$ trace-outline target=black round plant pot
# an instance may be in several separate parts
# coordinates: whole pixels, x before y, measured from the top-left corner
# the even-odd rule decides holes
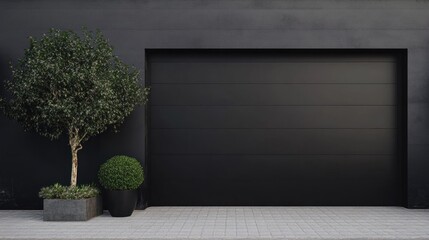
[[[105,194],[107,206],[107,208],[112,216],[115,217],[126,217],[130,216],[133,212],[136,206],[138,196],[137,191],[138,190],[105,190]]]

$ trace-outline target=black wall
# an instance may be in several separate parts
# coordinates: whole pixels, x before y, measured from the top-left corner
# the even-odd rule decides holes
[[[0,80],[10,78],[9,61],[13,62],[23,54],[23,49],[28,47],[28,36],[38,37],[51,28],[71,29],[78,30],[83,26],[101,29],[115,47],[116,53],[126,62],[134,65],[144,71],[146,49],[161,48],[317,48],[362,48],[369,49],[392,48],[408,49],[407,93],[408,121],[407,183],[409,207],[429,207],[429,94],[429,1],[388,0],[347,0],[343,1],[329,0],[292,0],[288,1],[268,0],[185,0],[181,1],[163,0],[126,0],[122,1],[108,0],[43,0],[39,1],[21,0],[1,0],[0,5]],[[0,116],[0,208],[41,208],[41,202],[36,195],[40,187],[58,181],[66,184],[69,178],[70,164],[69,150],[65,139],[53,142],[32,133],[24,133],[18,123]],[[80,153],[79,183],[95,182],[98,165],[114,154],[125,154],[137,157],[143,162],[145,155],[145,123],[144,108],[138,108],[126,122],[117,135],[109,132],[88,141]]]

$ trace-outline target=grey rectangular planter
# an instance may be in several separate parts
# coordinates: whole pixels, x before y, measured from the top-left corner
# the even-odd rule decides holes
[[[66,199],[44,199],[43,204],[43,221],[85,221],[90,219],[96,216],[101,215],[103,210],[102,205],[101,196],[85,199],[70,200]]]

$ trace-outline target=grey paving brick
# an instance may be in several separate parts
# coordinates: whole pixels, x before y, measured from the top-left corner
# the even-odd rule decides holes
[[[407,209],[399,207],[151,207],[145,210],[135,211],[130,218],[112,218],[106,213],[87,222],[43,222],[41,211],[13,210],[0,211],[0,239],[83,239],[89,239],[93,240],[106,239],[211,239],[316,239],[429,239],[429,209]]]

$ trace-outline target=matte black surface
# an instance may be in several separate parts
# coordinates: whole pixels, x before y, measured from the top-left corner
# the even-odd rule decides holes
[[[149,51],[148,79],[152,88],[150,115],[149,160],[150,162],[150,205],[403,205],[403,160],[398,150],[398,119],[399,109],[397,105],[398,62],[395,54],[363,52],[330,52],[288,51],[183,51]]]
[[[396,106],[152,106],[151,111],[151,118],[156,119],[152,124],[152,129],[175,129],[198,128],[222,129],[237,128],[262,128],[266,129],[277,128],[396,128]],[[253,121],[246,121],[251,118]],[[174,121],[170,120],[174,117]]]
[[[107,204],[107,208],[109,212],[112,217],[126,217],[131,216],[136,206],[138,198],[137,190],[104,190],[104,196],[106,199]]]
[[[395,129],[314,129],[161,129],[151,129],[151,153],[154,154],[394,154],[396,141]]]
[[[281,61],[278,59],[259,59],[248,60],[239,58],[230,60],[226,63],[219,59],[211,61],[206,60],[190,61],[187,59],[175,59],[170,62],[155,62],[152,64],[154,83],[342,83],[390,83],[394,82],[394,69],[388,60],[384,61],[381,59],[374,61],[369,61],[372,59],[340,59],[336,58],[320,59],[294,59],[294,58]],[[365,77],[363,80],[360,74],[350,74],[350,72],[365,72]],[[222,71],[222,79],[219,78]],[[313,73],[318,71],[318,75]],[[171,78],[172,74],[176,78]],[[192,80],[188,79],[192,76]]]
[[[401,167],[393,155],[152,155],[152,172],[151,197],[153,205],[311,205],[398,205],[403,194],[397,189],[401,184],[401,179],[394,175],[385,174]]]
[[[151,83],[153,96],[151,100],[154,106],[162,105],[187,106],[193,105],[198,106],[232,106],[241,105],[262,106],[273,105],[277,106],[300,105],[310,105],[308,106],[320,105],[324,106],[353,105],[362,106],[360,105],[379,106],[394,105],[395,101],[395,84],[343,84],[339,83],[325,84],[238,84],[234,83],[214,84],[161,84]],[[219,79],[224,79],[220,75]]]

